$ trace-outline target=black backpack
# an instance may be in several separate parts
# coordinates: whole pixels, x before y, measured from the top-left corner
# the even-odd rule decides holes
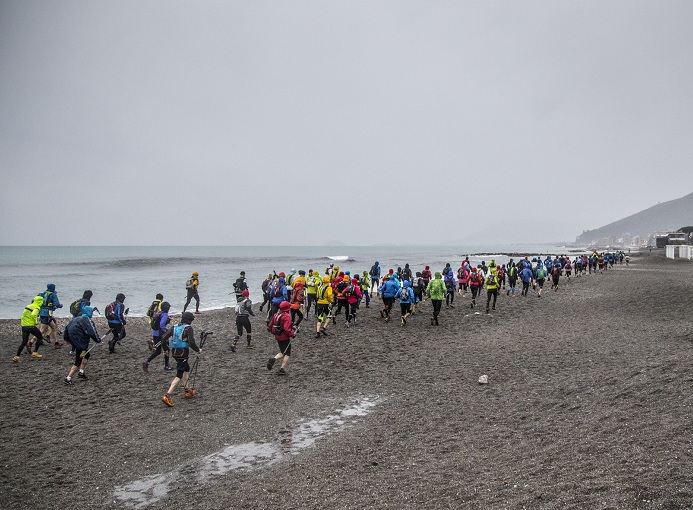
[[[276,284],[275,289],[274,287],[273,297],[278,298],[282,297],[283,295],[282,288],[283,290],[284,286],[279,284]]]
[[[105,309],[105,313],[106,319],[110,321],[119,319],[117,314],[116,314],[115,310],[117,303],[118,302],[113,302],[108,305],[107,305]]]
[[[69,312],[75,317],[77,317],[81,315],[81,310],[82,300],[80,299],[75,301],[70,305]]]
[[[154,314],[158,311],[159,306],[159,302],[160,301],[156,300],[152,302],[146,313],[147,318],[148,317],[153,318]]]
[[[153,331],[157,331],[160,330],[161,316],[161,312],[157,311],[156,310],[151,317],[151,327]]]
[[[369,274],[372,276],[377,277],[378,275],[378,267],[374,264],[371,268]]]

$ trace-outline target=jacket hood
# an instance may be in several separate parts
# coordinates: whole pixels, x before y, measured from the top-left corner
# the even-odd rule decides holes
[[[34,297],[33,301],[33,305],[40,306],[43,304],[44,300],[44,299],[42,296],[38,295]]]
[[[277,281],[278,284],[283,285],[285,284],[285,278],[283,277],[279,277]]]
[[[322,278],[322,282],[325,283],[330,283],[330,279],[329,276],[325,276]]]
[[[430,270],[430,268],[427,264],[425,267],[425,270]]]
[[[54,292],[55,290],[55,284],[50,283],[48,284],[47,285],[47,290],[51,292]]]
[[[437,279],[441,279],[442,277],[441,273],[439,272],[435,272],[435,278]]]
[[[86,317],[91,318],[93,314],[93,308],[90,306],[86,306],[86,305],[82,307],[82,317]]]
[[[405,280],[403,284],[404,287],[410,287],[410,282],[407,280]]]
[[[279,309],[283,312],[285,312],[289,310],[290,309],[290,305],[289,302],[285,301],[284,301],[280,303]]]

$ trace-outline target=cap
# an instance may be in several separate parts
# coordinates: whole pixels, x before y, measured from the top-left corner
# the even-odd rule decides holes
[[[249,291],[246,289],[242,291],[241,295],[244,297],[248,297],[249,295]]]
[[[282,301],[279,306],[279,309],[282,311],[286,311],[290,309],[290,305],[288,301]]]

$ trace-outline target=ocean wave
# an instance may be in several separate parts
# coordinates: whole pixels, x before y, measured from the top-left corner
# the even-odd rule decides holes
[[[303,261],[305,257],[291,257],[279,256],[251,257],[137,257],[98,260],[94,261],[62,261],[52,263],[53,267],[63,267],[67,268],[76,267],[83,269],[136,269],[167,266],[188,266],[193,270],[197,267],[203,266],[226,265],[236,266],[246,264],[280,263],[284,264],[288,261]],[[36,262],[13,263],[12,267],[29,266],[35,266]]]
[[[357,260],[353,258],[351,258],[347,255],[343,255],[345,256],[326,256],[321,258],[324,260],[329,260],[341,262],[353,262]]]

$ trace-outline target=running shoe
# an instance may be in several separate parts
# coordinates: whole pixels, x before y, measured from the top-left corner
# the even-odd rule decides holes
[[[200,311],[196,311],[193,313],[197,314],[201,314],[201,312]]]
[[[87,377],[85,373],[83,372],[78,372],[77,377],[83,379],[87,379]]]
[[[273,358],[269,358],[266,365],[267,369],[267,370],[271,370],[273,367],[276,361],[276,359],[272,357]]]
[[[164,395],[162,398],[163,403],[169,407],[173,407],[174,405],[172,400],[169,395]]]
[[[72,384],[72,380],[68,377],[67,376],[64,380],[64,384],[66,385],[70,385]]]
[[[196,393],[196,390],[192,389],[186,389],[184,392],[184,398],[189,398],[193,397]]]
[[[59,342],[55,342],[54,347],[56,349],[60,349],[64,344]]]
[[[33,352],[31,356],[35,359],[42,359],[43,356],[39,353],[37,352]]]
[[[12,362],[15,363],[19,363],[21,362],[21,358],[19,356],[15,356],[12,358]]]
[[[171,371],[175,370],[175,367],[174,367],[170,365],[166,365],[164,368],[164,371]]]
[[[144,361],[142,365],[143,370],[144,372],[148,372],[149,361]]]
[[[246,348],[249,349],[253,349],[256,347],[252,344],[247,344]]]
[[[288,374],[284,368],[280,368],[277,373],[278,375],[283,376]]]

